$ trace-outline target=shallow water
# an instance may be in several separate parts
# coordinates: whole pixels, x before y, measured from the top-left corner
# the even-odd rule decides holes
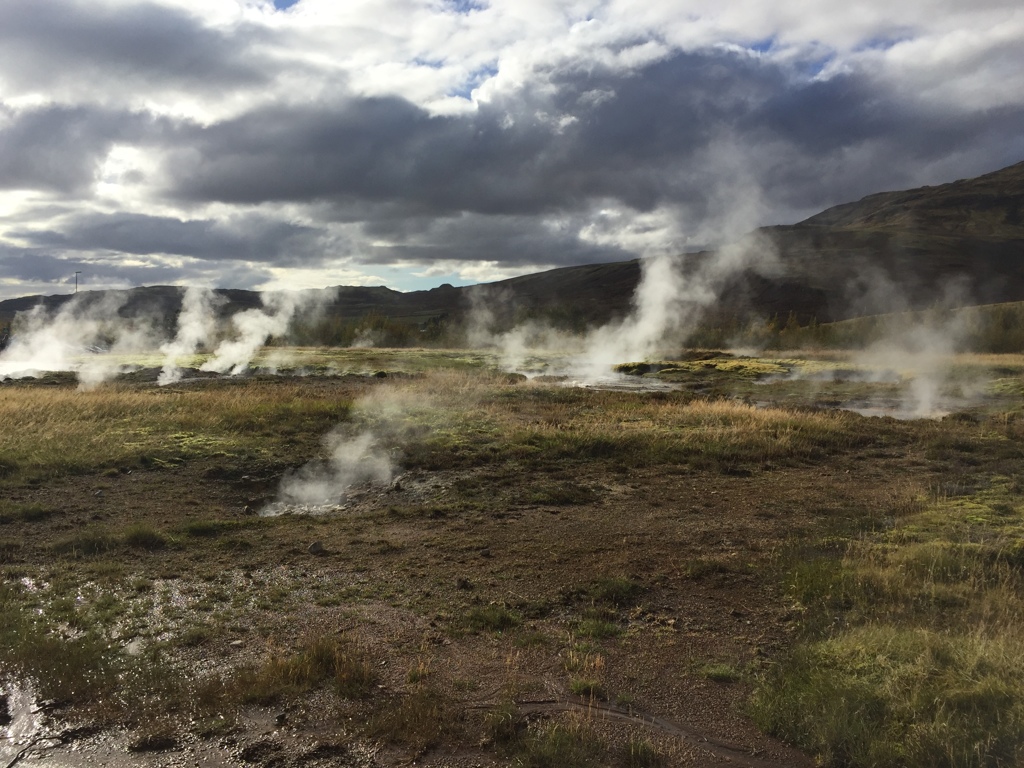
[[[0,765],[6,766],[11,764],[43,737],[43,716],[37,704],[34,693],[30,686],[24,684],[9,682],[0,687],[7,702],[7,711],[11,720],[6,726],[0,726]]]

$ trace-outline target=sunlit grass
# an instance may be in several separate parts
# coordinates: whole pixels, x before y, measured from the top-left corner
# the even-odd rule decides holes
[[[345,418],[351,401],[311,392],[299,382],[282,382],[269,386],[257,384],[195,388],[145,388],[110,385],[84,392],[64,387],[7,387],[0,402],[0,464],[0,476],[17,479],[42,478],[138,464],[141,459],[203,456],[218,452],[258,452],[278,441],[283,433],[321,435],[325,425]],[[273,441],[263,444],[257,439],[263,435],[273,436]]]
[[[807,560],[793,567],[790,594],[805,617],[806,639],[794,648],[788,660],[765,675],[753,702],[753,713],[765,728],[816,752],[825,765],[877,766],[1016,766],[1024,757],[1024,532],[1024,514],[1008,478],[996,478],[984,490],[951,497],[941,491],[894,526],[851,542],[839,562]]]

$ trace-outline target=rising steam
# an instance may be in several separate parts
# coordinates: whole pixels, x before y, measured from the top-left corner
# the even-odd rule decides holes
[[[236,375],[244,371],[259,350],[269,338],[286,333],[297,310],[307,303],[308,299],[300,294],[283,292],[263,295],[263,308],[246,310],[232,316],[231,323],[235,332],[235,338],[221,343],[216,349],[212,358],[201,366],[201,370]]]
[[[899,316],[901,321],[894,321],[885,336],[854,355],[853,362],[866,369],[878,371],[899,371],[906,384],[897,414],[917,418],[934,417],[946,414],[942,395],[951,378],[953,357],[966,336],[967,328],[966,315],[962,313],[936,311]]]
[[[501,365],[508,370],[523,372],[523,362],[538,350],[556,349],[569,353],[562,373],[586,383],[609,377],[615,364],[647,359],[666,349],[675,349],[696,327],[706,310],[716,302],[729,278],[746,268],[764,268],[774,262],[775,251],[769,243],[754,234],[711,254],[673,255],[663,253],[641,260],[641,277],[632,299],[632,309],[628,316],[576,337],[532,320],[507,331],[495,333],[493,306],[501,303],[501,297],[479,291],[471,308],[468,342],[476,346],[490,346],[497,349]]]
[[[117,314],[128,298],[126,293],[108,293],[101,298],[85,297],[72,299],[53,314],[40,305],[18,316],[15,334],[10,344],[0,355],[0,376],[15,378],[34,376],[43,371],[76,371],[82,389],[89,389],[116,376],[126,368],[119,360],[120,355],[135,354],[152,348],[153,328],[148,321],[128,321]]]
[[[158,352],[164,357],[157,382],[164,386],[182,379],[181,357],[193,354],[202,348],[215,348],[213,356],[201,370],[234,375],[243,372],[270,337],[284,335],[299,311],[311,314],[322,310],[322,304],[334,296],[328,292],[281,293],[264,295],[262,308],[241,311],[225,322],[220,319],[224,300],[208,289],[190,288],[184,294],[174,337],[170,341],[160,329],[162,320],[156,314],[129,319],[119,314],[131,295],[126,291],[109,292],[99,296],[88,294],[70,299],[56,311],[49,311],[41,304],[29,311],[17,314],[12,342],[0,354],[0,377],[17,378],[35,376],[42,372],[67,371],[76,373],[81,387],[89,388],[111,379],[133,366],[124,361],[124,356]]]
[[[390,454],[379,445],[374,434],[367,430],[351,438],[338,428],[328,434],[324,440],[329,458],[310,462],[281,480],[277,501],[262,511],[263,515],[278,515],[296,508],[325,508],[343,504],[351,487],[365,484],[388,484],[393,476],[393,464]]]
[[[158,378],[158,384],[162,386],[178,382],[182,377],[182,371],[178,363],[180,357],[193,354],[203,345],[215,338],[217,333],[217,307],[223,304],[223,300],[219,300],[210,289],[191,287],[185,291],[176,334],[173,340],[160,346],[160,350],[164,355],[164,363]]]

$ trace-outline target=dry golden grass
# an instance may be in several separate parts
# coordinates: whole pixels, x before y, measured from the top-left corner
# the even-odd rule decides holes
[[[651,464],[692,460],[728,462],[762,462],[809,458],[870,443],[875,437],[859,418],[840,411],[806,411],[778,408],[762,408],[736,401],[695,399],[680,392],[658,397],[638,397],[629,393],[553,387],[525,382],[510,388],[507,378],[499,374],[439,373],[406,384],[367,405],[374,412],[391,414],[429,428],[434,442],[462,446],[475,455],[494,444],[517,446],[524,458],[563,460],[605,458]]]
[[[283,434],[311,431],[319,436],[326,420],[337,421],[346,416],[350,400],[317,393],[299,382],[266,384],[255,381],[245,385],[194,388],[149,388],[109,385],[85,392],[65,387],[7,387],[0,402],[0,456],[4,465],[0,475],[38,478],[134,464],[142,457],[161,459],[206,455],[218,451],[258,451],[261,444],[255,439],[269,433],[277,440]]]

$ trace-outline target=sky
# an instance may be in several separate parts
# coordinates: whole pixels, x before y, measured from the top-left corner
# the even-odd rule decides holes
[[[554,267],[683,252],[727,241],[759,225],[796,222],[824,208],[875,192],[941,183],[990,171],[1024,160],[1024,8],[1018,0],[837,1],[679,0],[5,0],[0,5],[0,297],[73,292],[76,271],[83,290],[166,284],[270,290],[347,285],[386,285],[400,291],[485,282]]]

